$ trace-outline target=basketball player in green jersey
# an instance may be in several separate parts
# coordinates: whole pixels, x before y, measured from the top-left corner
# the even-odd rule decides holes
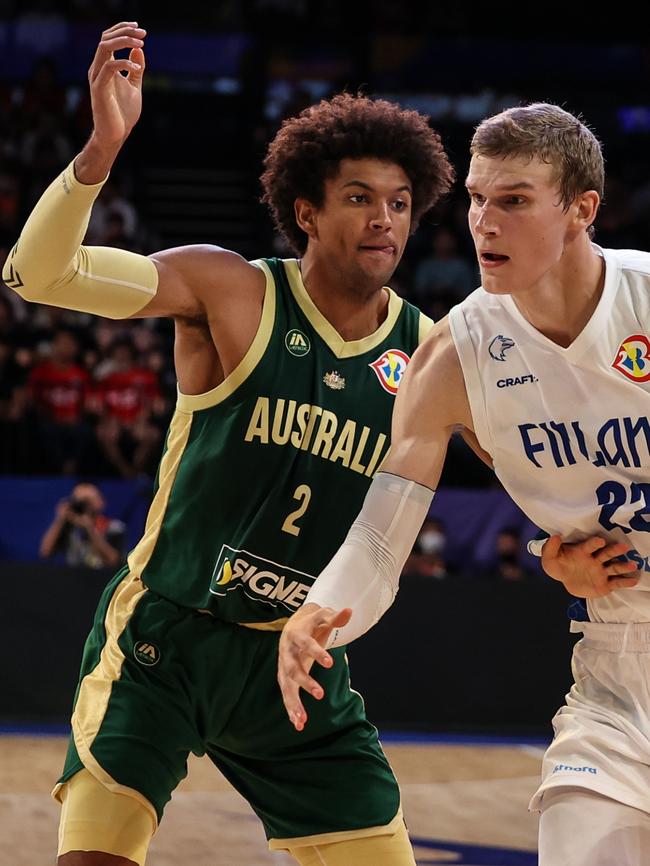
[[[452,171],[439,139],[421,115],[385,102],[342,94],[285,123],[268,150],[263,178],[264,199],[299,259],[245,261],[237,254],[205,244],[166,250],[148,258],[121,250],[81,246],[92,204],[140,113],[145,31],[130,21],[105,30],[89,72],[94,128],[87,145],[38,201],[4,267],[3,278],[26,299],[116,318],[165,315],[174,319],[179,398],[166,440],[145,533],[103,595],[83,657],[66,766],[54,795],[63,804],[58,862],[63,866],[115,866],[144,863],[148,844],[174,788],[186,774],[188,753],[208,755],[260,816],[272,848],[289,850],[300,864],[411,866],[415,863],[401,814],[398,788],[358,694],[352,691],[342,649],[333,668],[321,672],[327,701],[314,701],[309,731],[300,734],[287,722],[275,677],[278,638],[285,619],[300,606],[315,577],[340,545],[387,450],[394,396],[409,359],[431,323],[385,287],[419,218],[451,185]],[[113,52],[127,48],[128,59],[116,59]]]

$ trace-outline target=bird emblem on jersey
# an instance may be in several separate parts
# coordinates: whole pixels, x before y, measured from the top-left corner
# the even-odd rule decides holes
[[[498,361],[506,361],[506,351],[514,347],[515,343],[512,339],[499,334],[493,338],[489,345],[489,352],[492,358]]]
[[[646,335],[637,334],[629,336],[622,342],[617,350],[615,358],[611,366],[627,378],[635,382],[645,382],[650,380],[650,341]]]
[[[325,374],[323,378],[323,381],[325,385],[334,390],[341,390],[345,388],[345,378],[340,375],[337,371],[332,371]]]
[[[383,389],[394,395],[397,391],[407,366],[410,360],[409,356],[399,349],[387,349],[382,355],[369,365],[374,371]]]

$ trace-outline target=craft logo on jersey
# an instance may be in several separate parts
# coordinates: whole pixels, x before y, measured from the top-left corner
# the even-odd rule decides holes
[[[373,369],[377,376],[382,387],[388,392],[394,395],[397,391],[407,366],[411,358],[402,351],[397,349],[388,349],[382,355],[369,365]]]
[[[146,666],[153,666],[160,660],[160,652],[157,646],[146,641],[138,641],[134,646],[134,656],[138,662]]]
[[[506,359],[506,351],[514,347],[515,344],[513,340],[500,334],[493,338],[488,347],[489,353],[493,359],[504,362]]]
[[[302,357],[309,353],[311,346],[308,336],[298,329],[293,329],[288,331],[285,337],[285,345],[288,351],[293,355],[297,357]]]
[[[209,591],[214,595],[224,597],[231,591],[242,591],[250,598],[266,604],[284,607],[292,612],[301,605],[315,577],[288,567],[245,550],[223,544],[214,568]]]
[[[650,380],[650,341],[646,335],[637,334],[627,337],[621,344],[617,351],[612,367],[629,379],[636,382],[645,382]]]

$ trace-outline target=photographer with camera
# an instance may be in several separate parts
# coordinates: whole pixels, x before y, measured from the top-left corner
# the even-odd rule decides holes
[[[70,497],[60,501],[57,505],[54,519],[42,537],[39,550],[40,557],[47,558],[59,553],[63,554],[68,565],[96,568],[117,566],[123,558],[123,546],[125,526],[121,521],[107,517],[103,512],[105,508],[105,501],[100,491],[95,485],[88,483],[79,483],[73,489]]]

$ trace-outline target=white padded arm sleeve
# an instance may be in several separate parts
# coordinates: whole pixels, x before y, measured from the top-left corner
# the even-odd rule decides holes
[[[361,511],[351,527],[344,542],[308,592],[305,603],[311,602],[338,610],[349,607],[353,612],[349,624],[333,632],[327,647],[339,646],[348,643],[366,632],[377,622],[393,602],[398,589],[399,577],[427,513],[434,494],[432,489],[389,473],[380,472],[375,477],[368,491]]]

